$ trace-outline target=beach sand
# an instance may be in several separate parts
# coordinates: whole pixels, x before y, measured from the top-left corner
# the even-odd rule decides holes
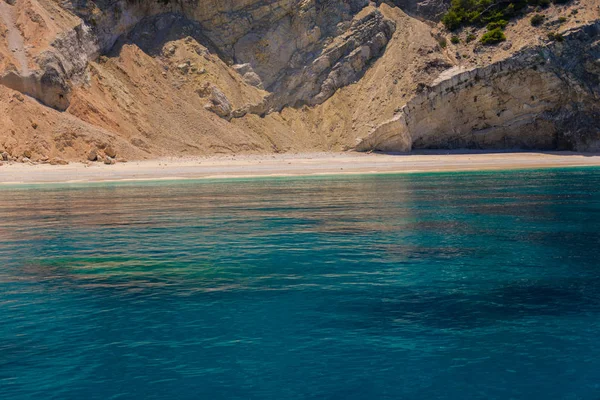
[[[14,163],[0,166],[0,184],[67,183],[86,182],[131,181],[177,179],[239,178],[250,177],[330,175],[347,174],[396,173],[412,173],[454,171],[472,171],[549,168],[556,167],[600,166],[600,154],[586,154],[567,152],[522,152],[510,153],[429,151],[402,155],[353,153],[321,153],[221,156],[222,157],[171,158],[143,161],[134,161],[112,165],[74,163],[63,166],[54,166],[46,164],[35,165]]]

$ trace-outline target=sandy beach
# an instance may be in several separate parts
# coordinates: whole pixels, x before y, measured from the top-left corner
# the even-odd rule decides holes
[[[529,152],[507,153],[459,152],[442,152],[436,151],[402,155],[351,153],[329,153],[223,156],[219,157],[173,158],[122,163],[114,165],[73,163],[63,166],[56,166],[45,164],[36,165],[13,163],[0,166],[0,184],[63,183],[192,179],[265,177],[274,176],[297,176],[386,173],[413,173],[455,171],[472,171],[594,166],[600,166],[600,154],[584,154],[568,152]]]

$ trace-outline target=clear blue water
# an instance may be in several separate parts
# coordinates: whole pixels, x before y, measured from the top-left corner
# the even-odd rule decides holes
[[[23,187],[0,188],[0,399],[600,399],[600,169],[565,170],[314,178]]]

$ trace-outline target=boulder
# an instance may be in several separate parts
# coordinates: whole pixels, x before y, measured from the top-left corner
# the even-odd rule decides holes
[[[51,159],[50,159],[49,163],[52,165],[68,165],[69,163],[69,162],[59,157],[55,157]]]
[[[91,149],[87,156],[88,161],[92,161],[92,162],[97,160],[98,156],[97,150],[95,149]]]
[[[107,156],[111,158],[115,158],[117,154],[115,149],[111,146],[107,146],[104,150],[104,152]]]
[[[196,92],[202,97],[206,97],[210,102],[205,105],[205,109],[212,112],[216,114],[221,118],[230,119],[233,109],[233,107],[229,100],[226,96],[219,88],[214,85],[207,83],[200,89]]]
[[[244,64],[238,64],[231,67],[241,75],[245,83],[258,88],[263,89],[263,85],[262,81],[258,75],[254,71],[249,63]]]

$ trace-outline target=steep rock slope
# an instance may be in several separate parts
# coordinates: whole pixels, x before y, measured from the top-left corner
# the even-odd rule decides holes
[[[51,127],[68,114],[76,116],[84,124],[91,124],[119,136],[136,149],[120,152],[135,157],[165,155],[231,153],[244,151],[323,150],[324,146],[319,138],[309,143],[287,131],[238,127],[227,122],[256,114],[258,119],[289,106],[314,105],[323,103],[341,87],[360,79],[373,61],[382,54],[395,29],[394,23],[366,1],[242,1],[226,2],[174,1],[170,2],[140,1],[55,2],[50,0],[17,0],[12,9],[16,15],[27,15],[25,4],[33,4],[41,11],[34,18],[19,25],[19,32],[24,38],[33,24],[53,40],[45,43],[30,41],[27,53],[31,71],[28,75],[11,65],[1,74],[0,83],[65,113],[38,114],[33,125],[45,127],[38,135],[56,136]],[[2,118],[9,119],[13,128],[0,133],[11,138],[0,144],[13,155],[30,154],[39,159],[58,155],[51,144],[35,152],[24,138],[32,136],[31,127],[13,123],[13,117],[8,113]],[[87,156],[80,151],[78,158]],[[49,114],[52,120],[44,123]]]
[[[583,1],[544,10],[546,24],[540,27],[531,26],[529,17],[514,21],[506,28],[509,41],[498,47],[482,46],[478,43],[449,45],[445,52],[455,66],[443,72],[434,80],[423,85],[420,92],[396,112],[393,117],[375,127],[357,146],[357,150],[407,151],[426,148],[523,149],[595,151],[600,149],[599,112],[599,52],[600,34],[598,22],[599,12],[597,3]],[[547,33],[561,32],[558,41],[549,40]],[[471,28],[457,34],[464,36],[478,32]],[[438,39],[442,32],[437,31]]]
[[[0,111],[0,150],[13,159],[45,160],[60,156],[67,159],[106,158],[148,158],[162,156],[294,151],[357,150],[407,151],[413,148],[552,148],[597,149],[597,52],[595,24],[599,12],[594,0],[576,0],[569,5],[546,8],[548,24],[534,31],[527,18],[517,18],[506,28],[509,41],[498,47],[480,46],[478,42],[450,44],[449,35],[435,21],[448,5],[447,1],[281,0],[160,0],[14,0],[13,6],[0,0]],[[566,41],[552,44],[545,38],[548,31],[563,31]],[[553,21],[576,10],[579,14],[558,25]],[[477,34],[477,29],[466,28],[458,35]],[[445,35],[448,46],[440,46]]]
[[[47,50],[35,58],[36,73],[30,74],[14,71],[2,78],[4,84],[31,95],[49,106],[59,109],[68,108],[72,85],[80,80],[89,61],[101,54],[110,52],[120,37],[138,31],[129,37],[134,43],[145,35],[154,37],[155,48],[163,37],[166,27],[173,24],[173,17],[193,31],[198,42],[216,51],[225,62],[239,64],[238,69],[248,76],[248,81],[258,87],[264,87],[272,94],[265,105],[266,109],[277,109],[300,102],[314,104],[322,103],[337,89],[359,78],[370,60],[378,56],[383,51],[395,28],[392,22],[385,19],[375,7],[364,13],[368,1],[266,0],[225,2],[211,1],[155,1],[105,0],[78,2],[74,0],[62,2],[64,9],[83,19],[80,24],[65,27],[56,37]],[[13,26],[8,37],[15,36]],[[18,2],[15,8],[22,11]],[[49,0],[40,0],[41,5]],[[4,4],[6,11],[12,11]],[[37,21],[44,21],[40,15]]]
[[[410,100],[394,118],[381,125],[358,146],[363,149],[377,148],[381,149],[407,151],[413,148],[498,148],[563,149],[583,151],[600,151],[600,145],[600,80],[600,23],[595,23],[566,33],[564,41],[545,46],[539,46],[522,50],[511,57],[484,67],[462,71],[457,68],[454,75],[449,74],[434,85]]]

